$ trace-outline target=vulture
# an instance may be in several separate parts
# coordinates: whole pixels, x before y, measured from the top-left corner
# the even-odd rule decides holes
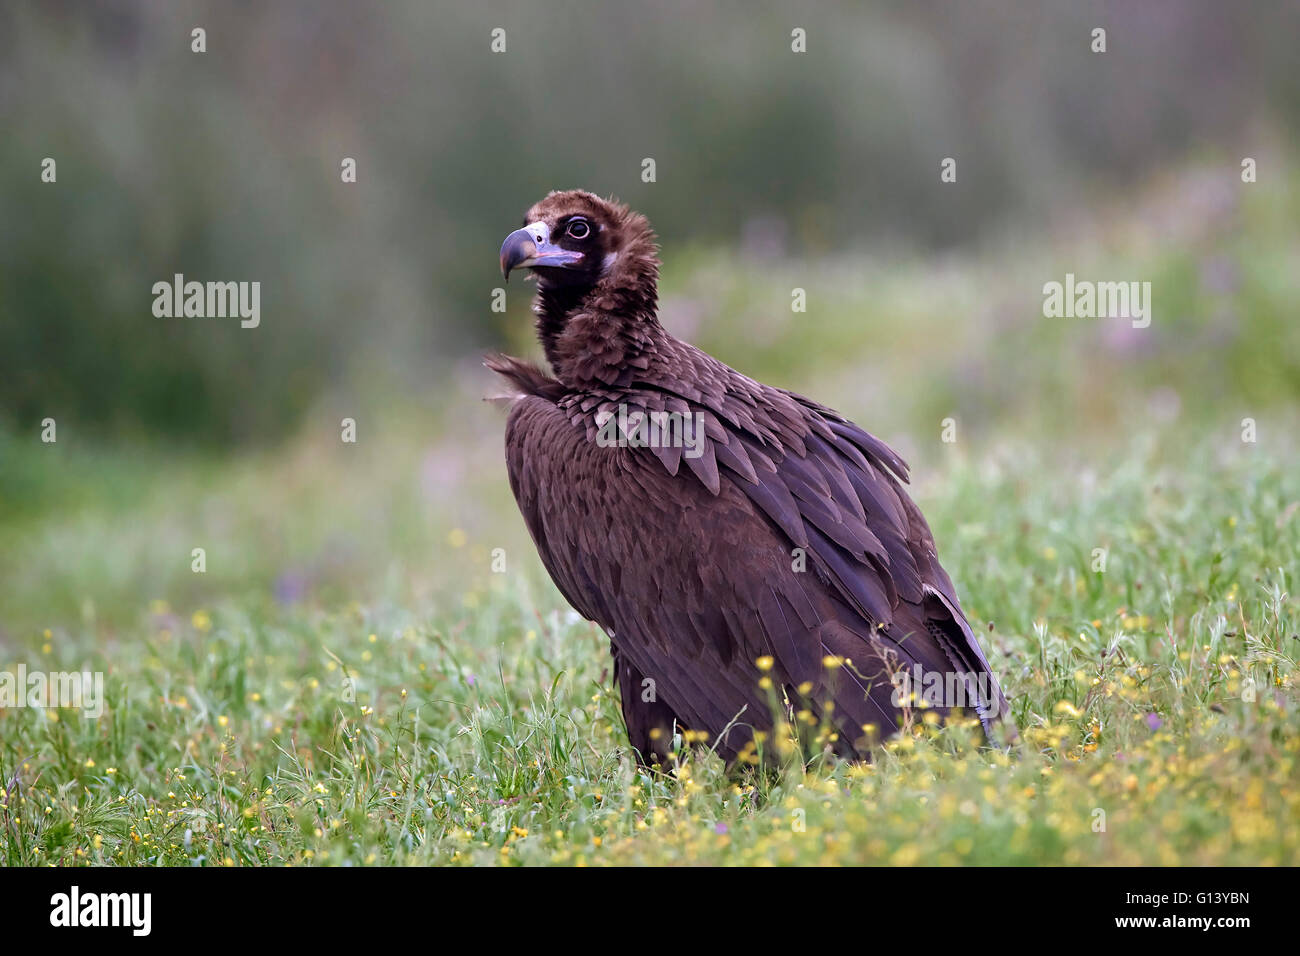
[[[646,218],[614,200],[575,190],[552,192],[530,209],[499,251],[503,275],[525,267],[537,278],[534,326],[550,370],[513,357],[492,354],[485,364],[511,385],[505,445],[510,486],[543,564],[571,607],[607,633],[628,738],[641,764],[666,766],[681,741],[703,742],[730,763],[757,763],[759,749],[777,725],[804,729],[803,740],[851,760],[870,759],[871,749],[919,716],[924,707],[978,719],[985,739],[998,746],[1014,736],[1006,700],[941,564],[927,523],[904,489],[909,467],[890,447],[837,412],[799,394],[756,381],[667,332],[657,317],[658,244]]]

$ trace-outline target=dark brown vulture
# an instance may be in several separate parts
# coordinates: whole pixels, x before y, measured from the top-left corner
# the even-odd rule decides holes
[[[929,527],[902,486],[908,467],[887,445],[830,409],[794,393],[755,381],[665,331],[657,317],[658,245],[646,219],[624,206],[581,191],[554,192],[528,210],[524,227],[508,235],[499,254],[503,274],[527,266],[537,277],[536,330],[553,374],[513,357],[495,356],[486,363],[514,386],[505,439],[510,484],[541,559],[569,604],[608,633],[629,739],[644,762],[663,762],[675,733],[707,741],[728,762],[754,759],[753,731],[770,729],[782,709],[822,729],[822,743],[847,758],[867,758],[871,744],[896,732],[922,700],[945,716],[954,705],[977,716],[991,739],[1012,735],[993,732],[1008,715],[1006,701],[938,558]]]

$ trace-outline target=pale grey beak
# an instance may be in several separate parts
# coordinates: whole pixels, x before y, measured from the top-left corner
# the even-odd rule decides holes
[[[549,227],[539,220],[513,232],[506,237],[500,252],[500,261],[503,277],[507,278],[513,269],[526,267],[564,267],[580,263],[583,258],[583,253],[561,248],[551,243]]]

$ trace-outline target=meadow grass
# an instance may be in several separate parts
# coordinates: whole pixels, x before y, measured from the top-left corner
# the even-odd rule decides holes
[[[92,617],[9,634],[6,668],[105,671],[109,706],[103,717],[23,708],[0,710],[0,857],[9,865],[75,864],[167,865],[500,863],[643,864],[916,863],[1293,864],[1300,860],[1300,726],[1295,703],[1300,624],[1291,596],[1300,542],[1300,475],[1256,446],[1204,445],[1176,466],[1152,441],[1138,439],[1113,461],[1071,462],[1010,444],[970,462],[956,456],[916,489],[971,616],[1006,687],[1024,741],[1010,754],[980,748],[963,725],[940,726],[923,714],[870,764],[848,765],[818,756],[806,761],[774,739],[778,767],[730,772],[706,751],[685,749],[671,774],[638,769],[626,745],[602,634],[570,612],[527,552],[512,551],[509,574],[491,574],[489,543],[456,526],[447,530],[439,564],[457,571],[440,586],[421,588],[389,573],[368,602],[278,599],[259,587],[184,606],[158,597],[113,625]],[[1093,547],[1106,549],[1106,571],[1093,572]]]

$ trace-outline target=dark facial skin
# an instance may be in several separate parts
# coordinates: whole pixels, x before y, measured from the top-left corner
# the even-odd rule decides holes
[[[535,265],[530,267],[538,277],[548,285],[567,289],[588,288],[594,285],[601,275],[606,251],[603,242],[607,232],[600,222],[592,216],[577,213],[561,215],[553,221],[546,220],[550,228],[552,245],[564,250],[582,254],[579,262],[559,266]]]

